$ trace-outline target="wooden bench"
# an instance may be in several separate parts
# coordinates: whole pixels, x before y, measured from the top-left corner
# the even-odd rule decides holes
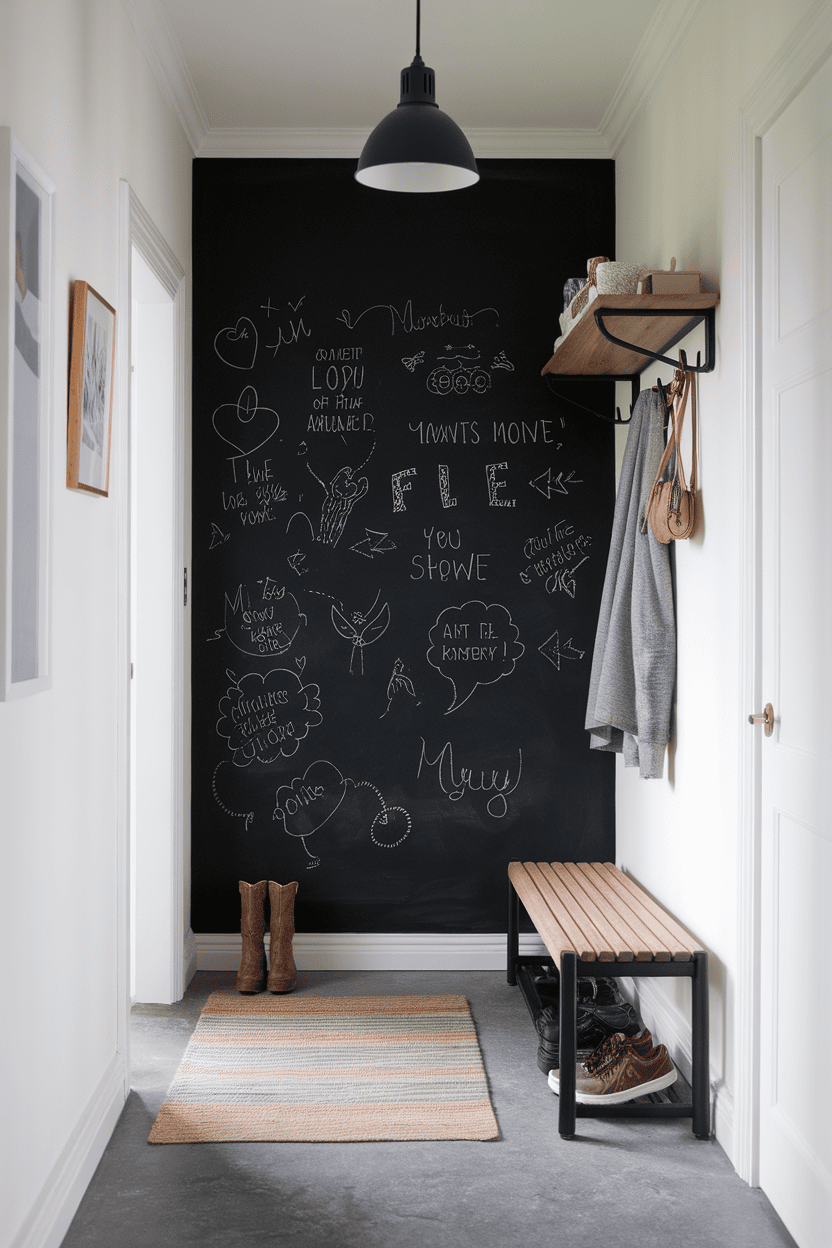
[[[639,886],[610,863],[540,863],[513,861],[508,865],[509,887],[507,954],[507,977],[510,984],[520,983],[531,1012],[537,995],[527,964],[539,963],[540,957],[519,956],[519,922],[521,902],[560,972],[560,1061],[559,1134],[566,1139],[574,1137],[576,1116],[691,1117],[693,1133],[700,1138],[709,1137],[708,990],[707,952]],[[575,1104],[577,977],[588,977],[690,977],[692,984],[692,1103],[646,1103],[640,1100],[615,1105]]]

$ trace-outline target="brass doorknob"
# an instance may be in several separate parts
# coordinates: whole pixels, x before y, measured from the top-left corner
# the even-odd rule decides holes
[[[772,735],[774,724],[774,714],[772,705],[770,703],[766,705],[762,714],[751,714],[747,717],[751,725],[764,724],[764,732],[767,737]]]

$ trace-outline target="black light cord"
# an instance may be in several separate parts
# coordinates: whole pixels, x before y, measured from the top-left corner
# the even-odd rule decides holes
[[[417,19],[416,24],[416,57],[420,57],[420,0],[416,0],[416,15]]]

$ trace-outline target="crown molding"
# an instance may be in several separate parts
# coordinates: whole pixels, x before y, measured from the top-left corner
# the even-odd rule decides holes
[[[205,133],[196,155],[226,158],[290,157],[358,158],[370,131],[365,128],[212,128]],[[505,158],[610,159],[612,154],[599,130],[481,128],[466,128],[465,132],[477,158]]]
[[[704,0],[687,0],[683,5],[677,0],[663,0],[647,27],[628,67],[600,123],[599,130],[613,158],[617,157],[638,115],[653,92],[666,69],[670,58],[691,25]]]
[[[193,153],[197,154],[209,130],[206,117],[177,40],[166,13],[157,0],[122,0],[122,5],[132,25],[138,41],[164,98],[180,125]]]

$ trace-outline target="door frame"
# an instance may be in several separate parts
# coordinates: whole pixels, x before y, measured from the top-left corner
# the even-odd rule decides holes
[[[740,240],[742,469],[741,490],[741,558],[744,571],[741,598],[742,671],[741,676],[742,711],[747,714],[762,707],[762,499],[761,488],[762,402],[761,372],[762,360],[762,140],[790,103],[832,53],[832,3],[816,6],[800,23],[757,80],[741,107],[741,199]],[[740,1176],[753,1186],[759,1186],[760,1113],[761,855],[761,733],[749,729],[741,733],[740,756],[741,780],[738,862],[738,925],[735,1028],[735,1077],[733,1163]]]
[[[126,180],[119,182],[119,271],[117,357],[119,409],[123,413],[116,470],[118,498],[118,734],[117,750],[119,991],[118,1048],[125,1055],[126,1093],[129,1089],[130,935],[130,646],[131,426],[133,417],[131,395],[132,248],[139,253],[172,299],[174,326],[174,379],[175,461],[173,466],[175,501],[173,521],[175,553],[176,601],[181,603],[182,571],[185,566],[185,511],[184,506],[186,335],[184,304],[185,271]],[[173,793],[171,819],[171,845],[172,879],[170,902],[171,993],[175,1000],[183,995],[189,943],[185,931],[186,878],[185,861],[185,611],[179,609],[171,621],[171,643],[173,650]]]

